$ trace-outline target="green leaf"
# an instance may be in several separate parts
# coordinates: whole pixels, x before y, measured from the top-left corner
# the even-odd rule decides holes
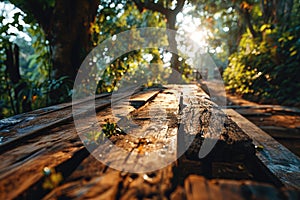
[[[290,55],[291,56],[293,56],[297,54],[297,50],[295,50],[291,52]]]
[[[266,30],[264,29],[269,29],[270,27],[270,25],[268,24],[263,24],[260,28],[261,33],[262,32]]]

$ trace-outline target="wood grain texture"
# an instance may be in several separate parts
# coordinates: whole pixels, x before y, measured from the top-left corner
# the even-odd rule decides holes
[[[79,119],[82,125],[76,129],[71,119],[57,124],[57,120],[69,116],[68,105],[36,117],[50,118],[54,125],[37,130],[31,137],[23,138],[2,151],[0,155],[0,199],[221,199],[269,199],[277,196],[289,199],[297,199],[300,190],[278,186],[271,180],[266,180],[262,173],[269,164],[274,161],[281,165],[282,159],[280,155],[277,160],[261,162],[260,158],[268,159],[264,153],[270,143],[268,137],[265,144],[260,143],[248,133],[259,128],[252,127],[245,129],[239,125],[240,118],[234,118],[232,113],[228,116],[210,100],[208,96],[197,85],[168,85],[161,90],[138,93],[131,97],[144,101],[143,105],[135,106],[129,102],[130,98],[125,101],[120,100],[112,107],[108,96],[104,96],[96,100],[96,119],[84,112]],[[97,131],[96,127],[104,127],[108,122],[114,123],[123,131],[111,136],[108,143],[103,143],[99,146],[98,141],[86,141],[92,131]],[[63,175],[63,181],[51,189],[44,189],[43,185],[47,178],[43,173],[44,167],[48,167]],[[217,142],[204,158],[199,157],[199,152],[205,140]],[[257,152],[253,145],[264,145],[263,151]],[[120,154],[113,146],[123,150],[124,155]],[[264,142],[266,138],[263,134],[261,141]],[[116,169],[112,164],[119,166]],[[284,180],[291,175],[287,174]],[[270,153],[267,155],[276,156]],[[273,172],[271,168],[269,173]]]
[[[277,200],[282,199],[299,199],[299,192],[295,191],[287,191],[283,188],[279,189],[274,188],[272,185],[250,181],[246,181],[226,180],[222,179],[214,180],[208,180],[201,176],[191,175],[185,181],[184,188],[185,188],[187,200],[201,200],[230,199],[235,200],[246,199],[250,200],[263,199]]]
[[[286,148],[280,144],[270,136],[252,123],[233,110],[229,109],[224,110],[229,116],[247,135],[253,139],[253,143],[258,147],[262,147],[260,151],[257,151],[256,155],[267,168],[280,179],[285,186],[292,188],[300,189],[300,159]]]

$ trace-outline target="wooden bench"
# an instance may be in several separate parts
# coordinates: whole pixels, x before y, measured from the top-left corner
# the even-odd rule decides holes
[[[89,123],[89,116],[85,116],[86,126],[79,130],[75,128],[72,115],[72,104],[70,103],[44,108],[7,119],[0,122],[0,192],[0,199],[299,199],[300,195],[299,167],[300,159],[267,135],[254,125],[232,110],[223,110],[213,103],[204,91],[196,85],[166,85],[165,87],[137,92],[129,99],[130,103],[119,106],[118,113],[127,112],[130,120],[135,123],[127,132],[123,130],[111,135],[109,139],[112,143],[127,152],[125,157],[120,155],[115,149],[105,144],[101,146],[101,151],[89,140],[84,147],[82,138],[86,138],[95,125],[104,126],[108,123],[124,128],[128,119],[113,115],[111,105],[111,94],[96,95],[95,107],[98,122],[95,124]],[[199,158],[199,152],[207,142],[217,142],[204,158]],[[114,169],[96,159],[98,155],[103,156],[106,151],[104,161],[124,169],[123,171]],[[92,154],[86,148],[90,150],[94,147]],[[158,152],[155,156],[150,152]],[[223,126],[213,126],[219,123]],[[131,173],[127,169],[132,169]]]

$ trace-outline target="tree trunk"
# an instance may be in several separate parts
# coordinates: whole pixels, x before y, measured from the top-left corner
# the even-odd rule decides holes
[[[180,64],[178,58],[179,58],[178,53],[177,45],[176,36],[175,34],[170,34],[169,36],[168,34],[168,39],[169,47],[176,52],[172,52],[171,63],[171,67],[175,70],[179,72],[179,66]],[[171,13],[166,16],[167,20],[167,28],[173,30],[177,30],[175,26],[176,20],[176,18],[177,14],[175,14]]]
[[[167,20],[167,28],[176,31],[176,17],[178,13],[182,10],[185,3],[185,0],[177,0],[177,4],[175,8],[173,9],[169,9],[171,8],[164,7],[162,2],[155,3],[151,1],[147,1],[147,0],[143,2],[139,0],[133,0],[140,11],[141,12],[143,12],[143,8],[148,9],[154,11],[159,12],[165,16]],[[180,65],[177,46],[176,35],[174,34],[170,34],[168,35],[168,39],[169,47],[175,52],[170,52],[172,53],[171,62],[170,60],[171,66],[173,70],[171,75],[168,81],[170,83],[179,83],[181,82],[180,69]]]
[[[21,113],[20,109],[22,104],[22,111],[23,112],[27,112],[32,110],[30,101],[28,101],[29,96],[26,93],[22,96],[20,96],[21,91],[28,86],[27,85],[26,83],[21,81],[20,69],[19,62],[19,49],[18,45],[9,43],[7,48],[6,49],[6,71],[10,80],[11,80],[14,93],[14,96],[10,95],[12,99],[12,105],[11,105],[14,111],[14,114],[18,114]],[[21,101],[21,106],[20,104]]]
[[[57,78],[64,76],[68,76],[70,80],[74,80],[78,69],[86,54],[91,50],[92,46],[90,39],[90,26],[94,21],[100,1],[101,0],[55,0],[54,5],[49,1],[23,0],[10,0],[10,1],[36,20],[45,32],[46,36],[50,43],[54,73],[54,77]]]
[[[171,52],[172,56],[170,61],[171,67],[173,70],[168,80],[169,83],[172,84],[178,84],[182,82],[181,77],[180,64],[181,64],[179,60],[178,51],[177,45],[176,36],[175,34],[169,34],[168,37],[169,48],[173,50],[175,52]],[[173,30],[177,30],[175,26],[176,22],[176,18],[177,14],[172,13],[168,13],[166,16],[167,20],[167,28]]]
[[[23,0],[9,0],[30,16],[34,18],[44,31],[49,44],[51,53],[52,69],[50,77],[57,79],[66,76],[72,83],[75,79],[79,68],[85,56],[92,48],[92,43],[90,39],[90,26],[94,21],[100,1],[101,0],[55,0],[55,2],[49,1]],[[63,95],[67,96],[64,90],[57,94],[57,91],[50,91],[49,96],[52,104],[58,103]]]
[[[19,88],[16,87],[19,82],[21,78],[18,66],[16,66],[16,57],[14,54],[13,45],[10,43],[9,43],[5,50],[6,58],[5,64],[6,66],[6,72],[12,84],[12,86],[14,94],[12,94],[10,95],[11,101],[11,105],[14,111],[14,114],[18,114],[20,113],[19,100],[18,98]],[[11,87],[8,87],[9,92],[11,92]]]
[[[251,34],[253,38],[256,38],[258,35],[254,29],[254,28],[251,21],[251,17],[250,10],[252,9],[251,6],[250,6],[246,3],[244,3],[248,5],[249,6],[243,6],[243,4],[239,5],[236,5],[235,8],[238,12],[241,17],[242,17],[243,21],[247,27],[248,27]]]
[[[63,76],[68,76],[70,80],[75,80],[77,72],[84,58],[91,49],[92,45],[90,41],[90,25],[94,20],[97,10],[99,2],[95,1],[69,0],[57,0],[56,3],[51,21],[51,29],[48,29],[47,36],[50,42],[50,46],[52,51],[52,57],[54,77],[59,78]]]

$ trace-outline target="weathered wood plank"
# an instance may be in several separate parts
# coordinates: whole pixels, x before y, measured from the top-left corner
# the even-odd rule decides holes
[[[109,194],[110,199],[138,199],[142,197],[154,199],[166,199],[168,191],[172,189],[171,179],[173,178],[173,169],[174,163],[162,169],[147,173],[135,174],[137,173],[119,172],[109,168],[105,171],[97,172],[84,182],[78,180],[86,177],[90,168],[94,169],[98,167],[102,168],[103,164],[89,156],[86,160],[93,160],[90,162],[83,162],[73,174],[69,178],[66,183],[52,191],[45,199],[52,198],[58,194],[62,194],[70,198],[78,197],[80,199],[92,198],[103,199],[107,199]],[[129,113],[138,127],[130,130],[135,134],[130,137],[120,135],[116,138],[111,140],[117,140],[115,144],[122,148],[127,149],[130,154],[133,151],[140,155],[139,160],[145,154],[161,147],[168,144],[168,138],[172,138],[172,143],[176,143],[177,135],[173,133],[177,126],[177,122],[174,118],[179,106],[178,102],[179,98],[175,96],[177,91],[169,89],[157,95],[156,98],[144,107],[140,108],[136,113],[134,109],[126,108],[126,103],[121,107],[125,113]],[[123,120],[114,116],[113,117],[110,107],[97,113],[100,123],[107,119],[117,122]],[[163,148],[165,152],[163,159],[168,158],[168,156],[176,156],[176,147],[169,144],[169,148]],[[148,144],[144,143],[138,147],[134,140],[141,138],[156,138],[152,140],[157,144],[155,148],[151,142]],[[140,162],[146,164],[157,164],[151,159]],[[120,165],[135,165],[123,159]],[[116,157],[112,152],[106,152],[111,156]],[[167,124],[168,129],[165,129],[163,124]],[[164,166],[154,166],[158,169]],[[106,179],[114,179],[117,181],[111,181]],[[162,120],[160,125],[157,120]],[[175,160],[177,158],[169,157]],[[80,169],[88,169],[83,171]],[[117,112],[122,113],[123,111]]]
[[[256,155],[261,161],[286,187],[300,189],[300,159],[286,148],[280,144],[270,136],[252,123],[233,110],[231,109],[226,109],[224,111],[248,136],[252,138],[255,145],[260,148],[260,151],[257,151]]]
[[[167,199],[182,199],[189,197],[191,188],[196,188],[198,181],[183,181],[189,174],[196,174],[212,178],[245,179],[257,179],[248,173],[246,160],[256,156],[252,140],[215,105],[203,91],[196,86],[188,85],[170,85],[162,91],[156,94],[155,98],[144,94],[145,105],[136,109],[125,101],[112,108],[107,104],[97,109],[97,123],[92,120],[93,116],[83,115],[82,122],[83,126],[76,130],[72,122],[56,124],[38,133],[6,151],[2,151],[0,166],[0,189],[5,194],[0,193],[0,199],[14,198],[49,199]],[[107,155],[102,164],[84,149],[78,135],[83,138],[97,126],[105,125],[108,121],[116,123],[126,134],[119,133],[108,138],[113,143],[103,144],[105,152],[93,144],[91,149],[96,156]],[[204,183],[209,187],[207,195],[216,194],[235,197],[231,192],[242,190],[237,182],[233,183],[212,182],[205,179]],[[42,187],[46,177],[42,172],[45,167],[50,167],[63,174],[63,182],[52,190],[46,190]],[[205,138],[217,140],[217,144],[205,159],[199,159],[199,150]],[[122,157],[109,145],[114,145],[124,150],[127,155]],[[121,170],[118,171],[107,166],[106,160],[121,166]],[[190,145],[187,152],[182,152],[178,145]],[[216,126],[219,115],[225,118],[220,127]],[[270,187],[271,196],[282,192],[277,189]],[[140,173],[125,172],[128,168],[139,169]],[[151,152],[157,153],[156,157],[148,158]],[[177,157],[183,153],[183,159],[176,161]],[[96,107],[102,104],[103,100],[96,102]],[[56,111],[44,115],[55,116]],[[189,182],[185,188],[181,187],[185,182]],[[294,195],[292,191],[285,191],[289,194]],[[250,186],[246,191],[252,191]],[[191,195],[199,195],[195,193]]]
[[[254,111],[252,112],[239,110],[238,112],[242,115],[246,117],[268,117],[272,116],[272,113],[262,112],[256,112]]]
[[[33,125],[37,123],[38,125],[38,120],[34,120],[38,117],[40,117],[44,115],[47,115],[54,112],[61,111],[68,108],[71,108],[73,104],[79,104],[86,101],[90,100],[90,98],[87,98],[77,102],[72,102],[64,103],[34,110],[26,113],[24,113],[7,118],[0,120],[0,133],[5,129],[4,131],[7,132],[14,129],[18,129],[20,127],[25,127],[29,125]],[[97,95],[96,94],[95,99],[101,99],[111,95],[110,93],[106,93],[104,94]]]
[[[98,189],[99,195],[101,190],[104,194],[108,190],[115,190],[114,185],[119,185],[115,183],[117,183],[118,177],[115,175],[117,171],[109,168],[97,160],[91,155],[89,155],[78,165],[76,170],[68,177],[65,179],[63,184],[56,187],[50,192],[45,196],[44,195],[43,199],[57,199],[61,198],[74,199],[82,199],[85,194],[94,187]],[[105,186],[107,185],[112,186],[111,189]],[[104,185],[99,184],[100,181]],[[112,184],[111,181],[116,181]],[[109,199],[114,199],[113,197]]]
[[[228,109],[256,109],[260,110],[260,109],[264,110],[268,109],[278,112],[285,112],[289,113],[300,114],[300,109],[293,107],[284,106],[276,105],[260,105],[250,106],[234,105],[230,105],[225,107]]]
[[[185,154],[189,159],[194,159],[196,160],[208,156],[228,158],[233,160],[240,156],[246,157],[250,155],[254,154],[255,150],[251,139],[227,117],[225,113],[205,95],[203,91],[196,93],[189,93],[183,94],[183,101],[184,107],[181,112],[182,133],[185,144],[190,146]]]
[[[131,104],[134,108],[138,108],[144,105],[148,102],[154,99],[156,96],[160,91],[161,90],[157,90],[155,91],[148,91],[141,93],[138,94],[130,98],[130,106]]]
[[[126,134],[118,137],[114,144],[120,148],[111,148],[111,144],[109,143],[102,145],[94,151],[95,155],[101,155],[100,159],[112,166],[124,166],[124,170],[133,169],[131,170],[143,172],[161,168],[176,159],[177,151],[176,153],[177,133],[177,119],[176,114],[178,113],[179,103],[179,98],[175,90],[166,89],[164,92],[158,94],[155,99],[144,107],[129,114],[129,120],[124,116],[116,122],[120,127],[120,128],[125,130]],[[100,152],[107,152],[105,155]]]
[[[176,156],[176,145],[169,145],[166,147],[169,139],[174,138],[172,143],[176,144],[177,134],[176,136],[177,124],[177,115],[179,108],[179,95],[175,89],[168,89],[156,96],[156,98],[144,107],[140,108],[137,112],[126,107],[127,104],[120,106],[124,111],[124,113],[130,113],[131,117],[138,127],[132,128],[130,133],[134,134],[132,137],[118,136],[116,144],[125,149],[131,154],[133,148],[138,153],[142,155],[150,151],[154,151],[153,147],[151,143],[147,146],[147,144],[139,148],[134,140],[143,137],[147,137],[154,138],[157,145],[155,148],[160,149],[165,144],[163,157],[164,159],[169,157],[176,161],[176,158],[169,156]],[[147,173],[135,174],[120,172],[120,176],[123,177],[122,181],[119,186],[120,191],[118,195],[121,199],[128,199],[144,197],[148,196],[152,199],[164,199],[167,195],[167,191],[171,190],[172,185],[171,180],[173,176],[172,170],[174,163],[160,170]],[[100,123],[105,119],[114,120],[117,122],[122,120],[122,119],[111,116],[111,111],[108,109],[97,113]],[[71,179],[67,186],[62,186],[55,190],[55,193],[59,193],[63,190],[68,190],[71,196],[78,193],[78,189],[67,188],[69,187],[74,187]],[[99,186],[93,186],[89,183],[79,186],[85,191],[99,190]],[[81,173],[77,169],[73,174],[80,174],[83,178],[87,172]],[[135,165],[135,163],[132,164],[127,161],[125,162],[120,162],[120,165]],[[83,169],[92,167],[90,166],[92,165],[84,164],[79,168]],[[98,193],[98,198],[106,197],[104,193]],[[93,162],[92,166],[101,166],[101,163]],[[118,155],[113,155],[113,152],[108,152],[110,156],[115,157]],[[143,163],[147,164],[148,160],[143,160]],[[86,196],[81,194],[80,198],[85,198]],[[102,175],[112,173],[109,171]],[[161,166],[154,166],[159,168],[163,167]],[[115,185],[110,187],[115,189]],[[123,111],[119,111],[118,113],[122,113]],[[156,165],[157,160],[153,164]],[[135,135],[138,138],[134,138]],[[115,184],[119,184],[117,181]]]
[[[76,146],[72,152],[76,153],[77,149],[81,148],[79,144],[74,143],[74,141],[78,141],[78,137],[75,130],[71,130],[75,127],[67,127],[61,126],[64,128],[59,130],[56,126],[46,131],[51,134],[43,133],[46,135],[36,135],[26,143],[13,150],[15,157],[10,154],[13,152],[5,152],[0,156],[6,161],[1,163],[3,171],[1,173],[2,181],[0,185],[5,187],[6,194],[9,194],[17,196],[26,191],[31,190],[30,188],[39,186],[40,188],[40,183],[43,179],[42,170],[45,166],[53,168],[57,167],[61,163],[72,158],[69,153],[65,155],[60,152],[69,152],[68,147],[74,145]],[[22,182],[22,186],[17,188],[21,189],[20,190],[12,192],[9,191],[10,189],[6,187],[7,183],[13,182],[17,177]],[[55,160],[58,162],[53,162],[53,160],[56,155],[59,155],[60,160]],[[104,116],[100,114],[102,119],[99,123],[103,122],[103,118]],[[33,179],[28,179],[27,177],[37,177]],[[89,130],[88,129],[84,130],[81,134]],[[9,184],[12,190],[13,185]],[[87,124],[87,128],[92,125]],[[34,171],[31,166],[35,166]],[[26,169],[25,171],[19,169]],[[82,119],[88,121],[88,119]],[[62,125],[56,124],[60,126]],[[130,110],[133,111],[134,109]]]
[[[185,180],[184,187],[186,192],[187,200],[203,200],[226,199],[238,200],[245,199],[251,200],[262,199],[278,200],[281,199],[298,199],[300,194],[299,191],[288,191],[288,192],[284,189],[277,189],[271,185],[267,184],[250,181],[222,180],[223,179],[215,180],[208,180],[201,176],[191,175]]]
[[[258,127],[269,133],[273,138],[284,139],[300,139],[300,130],[296,129],[287,128],[274,126],[260,126]]]
[[[18,123],[15,123],[8,126],[3,126],[0,132],[0,136],[1,140],[0,145],[0,152],[5,150],[16,144],[29,138],[31,138],[40,133],[44,130],[48,129],[60,123],[65,123],[72,120],[72,103],[66,103],[61,105],[55,106],[48,111],[42,112],[36,112],[39,114],[27,113],[23,114],[18,117]],[[111,104],[111,94],[104,94],[95,96],[95,109],[96,111],[105,108]],[[145,90],[142,94],[146,97],[150,97],[142,101],[145,103],[151,100],[160,90],[155,89],[151,90]],[[73,105],[80,106],[83,108],[87,105],[94,103],[94,101],[89,98],[77,102]],[[141,96],[137,90],[132,96],[133,99],[137,98],[141,100],[143,96]],[[16,121],[13,116],[12,118],[7,119],[4,121]],[[82,108],[83,112],[88,112],[88,110]],[[127,98],[123,94],[122,98]],[[118,101],[118,99],[115,100]]]
[[[81,150],[83,146],[77,134],[73,124],[57,124],[57,127],[52,127],[48,130],[43,132],[43,134],[38,134],[26,142],[22,143],[11,151],[7,151],[0,155],[0,158],[6,161],[0,163],[2,171],[0,173],[1,177],[0,184],[7,195],[14,195],[14,197],[31,194],[32,195],[37,192],[29,192],[34,188],[38,188],[42,190],[36,194],[35,199],[41,197],[38,195],[43,195],[45,191],[41,187],[44,177],[42,171],[44,167],[55,168],[62,168],[59,172],[66,171],[72,172],[69,165],[61,165],[72,160],[79,160],[84,158],[88,155],[86,154],[82,158],[82,154],[75,153]],[[82,134],[89,130],[83,129],[78,134]],[[11,191],[17,186],[20,190]],[[94,124],[87,124],[88,128]],[[17,178],[21,183],[15,181]],[[86,118],[85,121],[92,121]],[[72,166],[77,168],[77,165]],[[68,153],[71,149],[73,150],[69,153]],[[82,149],[86,152],[86,149]],[[32,177],[36,177],[33,180]],[[5,195],[4,199],[6,199]]]
[[[43,170],[46,166],[54,169],[65,163],[64,169],[69,169],[65,172],[71,172],[71,166],[66,162],[69,160],[79,160],[87,156],[87,151],[82,146],[75,131],[70,130],[67,126],[63,126],[65,129],[51,133],[51,132],[46,135],[35,138],[25,144],[19,146],[10,151],[8,151],[0,155],[0,159],[4,162],[0,163],[1,167],[0,178],[1,176],[0,183],[1,191],[6,191],[0,194],[0,199],[11,199],[21,195],[21,194],[35,186],[40,189],[44,179]],[[83,156],[80,152],[86,152]],[[63,173],[63,170],[58,171]],[[55,129],[49,130],[54,131]]]
[[[24,123],[19,123],[1,130],[0,129],[0,134],[2,138],[2,142],[0,144],[0,152],[4,151],[9,148],[18,143],[23,142],[28,139],[35,137],[36,134],[40,134],[44,130],[54,127],[60,123],[66,123],[72,121],[72,105],[68,104],[62,107],[47,114],[40,115],[32,117],[25,116],[25,119],[21,120]],[[100,109],[111,104],[107,95],[100,95],[95,102],[96,109]],[[86,102],[81,102],[77,104],[84,104],[85,106]]]
[[[22,180],[22,187],[19,187],[19,190],[11,194],[18,196],[22,195],[26,196],[34,190],[33,188],[41,189],[34,198],[39,198],[43,193],[42,183],[44,179],[44,175],[41,173],[44,167],[46,166],[50,168],[62,168],[59,172],[66,170],[66,171],[73,172],[68,166],[62,166],[64,162],[69,162],[73,160],[83,159],[87,154],[83,157],[78,155],[77,151],[81,151],[82,145],[74,128],[73,125],[65,127],[60,124],[56,124],[65,128],[58,130],[54,127],[47,131],[51,135],[37,135],[29,141],[30,143],[26,143],[16,148],[14,148],[15,156],[8,155],[10,151],[6,152],[1,155],[7,162],[3,163],[2,162],[4,170],[1,175],[4,182],[0,184],[1,185],[7,185],[6,182],[12,182],[17,177]],[[89,126],[93,124],[87,124],[87,130],[83,129],[81,133],[77,133],[80,135],[87,131]],[[69,151],[68,146],[75,146],[69,154],[65,154]],[[87,118],[82,118],[85,122],[92,121]],[[8,191],[13,188],[3,188]],[[33,179],[29,179],[26,177],[36,177]],[[28,151],[23,152],[21,150],[24,149]],[[55,160],[56,156],[60,158]],[[5,159],[7,156],[11,159]],[[19,170],[23,168],[27,170]],[[100,102],[100,106],[103,107],[103,106]],[[34,170],[31,169],[35,166]],[[39,141],[37,143],[33,141]],[[99,107],[99,103],[97,107]]]
[[[3,187],[3,191],[6,191],[5,194],[17,196],[36,195],[35,198],[40,198],[48,190],[43,190],[42,185],[45,178],[42,172],[43,168],[46,167],[52,168],[65,175],[72,172],[72,167],[76,168],[79,163],[74,165],[73,161],[80,161],[88,155],[88,151],[84,148],[78,136],[73,123],[67,123],[65,124],[57,124],[49,129],[35,135],[31,138],[26,138],[27,140],[20,143],[10,151],[4,151],[0,156],[5,162],[0,163],[2,169],[0,173],[1,178],[0,183],[1,187]],[[39,192],[31,192],[35,188],[41,189]],[[100,105],[96,103],[96,108],[102,105],[100,100]],[[11,191],[18,186],[19,190]],[[17,178],[20,182],[15,181]]]

